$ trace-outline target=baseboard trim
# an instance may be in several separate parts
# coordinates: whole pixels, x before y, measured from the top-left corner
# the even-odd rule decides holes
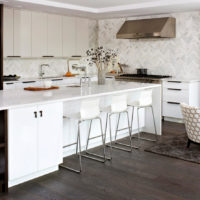
[[[56,166],[43,170],[37,172],[23,177],[13,180],[8,181],[8,186],[9,188],[22,183],[26,182],[39,177],[53,172],[59,170],[59,167],[57,166]]]

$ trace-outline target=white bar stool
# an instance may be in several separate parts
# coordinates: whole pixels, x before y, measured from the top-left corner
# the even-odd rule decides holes
[[[74,114],[70,116],[65,117],[65,118],[76,119],[78,120],[78,128],[77,141],[71,145],[76,145],[76,154],[80,155],[79,156],[79,165],[80,165],[79,169],[74,169],[67,166],[63,164],[60,165],[60,167],[67,169],[74,172],[79,173],[82,171],[82,165],[81,158],[82,156],[90,159],[104,163],[105,161],[109,159],[109,158],[106,157],[105,146],[105,140],[106,136],[104,137],[102,125],[102,121],[100,117],[100,115],[99,100],[97,99],[93,100],[83,101],[81,103],[80,109],[80,113]],[[90,121],[89,130],[86,143],[86,154],[82,155],[81,152],[80,130],[80,124],[86,121]],[[88,151],[88,149],[89,141],[99,137],[103,138],[102,139],[103,147],[103,155],[95,154]],[[94,119],[98,119],[100,123],[101,133],[101,134],[95,137],[90,138],[91,129],[93,120],[96,120]],[[70,145],[69,145],[62,147],[64,148]],[[79,152],[78,150],[79,148]]]
[[[132,145],[131,132],[130,128],[128,111],[127,102],[127,96],[125,95],[122,95],[118,96],[114,96],[112,97],[112,101],[110,106],[106,108],[102,108],[102,112],[108,113],[107,114],[106,119],[105,134],[107,130],[108,120],[109,118],[110,136],[110,145],[106,145],[109,146],[111,149],[111,159],[112,157],[112,148],[114,148],[125,151],[130,152],[132,152],[132,148],[137,148]],[[128,129],[129,137],[129,144],[120,143],[116,141],[117,139],[117,135],[119,131],[125,130]],[[112,133],[111,120],[111,116],[114,115],[118,115],[117,126],[116,125],[114,145],[112,145]],[[128,127],[121,129],[119,129],[119,125],[120,119],[122,113],[126,113],[127,119],[127,123]],[[128,147],[129,148],[125,148],[119,147],[120,146]],[[118,146],[116,145],[120,145]]]
[[[155,122],[155,118],[152,103],[152,90],[147,90],[140,92],[140,95],[138,101],[129,102],[128,105],[128,106],[132,107],[132,111],[131,124],[131,132],[132,134],[133,122],[134,112],[134,108],[138,109],[137,110],[137,114],[138,130],[138,140],[143,139],[141,140],[153,141],[153,142],[157,141],[157,131]],[[155,140],[150,139],[142,137],[140,137],[140,129],[139,114],[139,110],[142,108],[149,108],[147,107],[151,108],[153,119],[155,134]],[[134,137],[136,136],[131,136]]]

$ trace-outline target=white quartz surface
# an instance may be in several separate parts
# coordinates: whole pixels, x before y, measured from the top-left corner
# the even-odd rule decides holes
[[[41,91],[26,91],[22,89],[15,90],[9,91],[0,91],[0,110],[5,110],[13,108],[35,105],[50,103],[61,101],[62,102],[82,99],[94,97],[97,97],[117,94],[139,90],[148,89],[157,87],[161,87],[161,85],[157,84],[138,83],[134,82],[112,81],[108,80],[105,85],[99,85],[95,82],[92,83],[90,87],[86,86],[80,87],[69,87],[65,86],[61,87],[57,90]]]

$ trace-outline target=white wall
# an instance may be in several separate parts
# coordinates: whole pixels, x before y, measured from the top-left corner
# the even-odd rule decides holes
[[[190,78],[200,76],[200,12],[190,12],[186,13],[181,13],[169,15],[164,16],[172,16],[176,18],[177,22],[177,37],[174,39],[144,39],[136,40],[116,39],[116,34],[125,20],[124,18],[117,19],[99,20],[99,27],[98,37],[99,45],[110,48],[119,49],[120,53],[120,57],[121,63],[125,63],[131,66],[128,70],[128,72],[135,72],[135,69],[141,67],[147,67],[152,74],[167,74],[179,77],[186,77]],[[154,16],[150,16],[145,18],[155,17]],[[157,17],[162,17],[160,16],[155,16]]]

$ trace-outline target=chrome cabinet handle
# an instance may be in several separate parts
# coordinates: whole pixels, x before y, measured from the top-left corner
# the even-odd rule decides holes
[[[62,81],[64,79],[53,79],[50,81]]]
[[[181,91],[182,89],[169,88],[167,88],[168,90]]]
[[[34,115],[36,119],[37,117],[37,112],[35,110]]]
[[[166,102],[169,104],[174,104],[179,105],[181,103],[175,102]]]
[[[43,117],[43,111],[39,111],[40,113],[40,117]]]
[[[37,81],[25,81],[21,83],[24,83],[22,84],[34,83]]]
[[[183,83],[180,81],[168,81],[166,82],[175,83]]]

